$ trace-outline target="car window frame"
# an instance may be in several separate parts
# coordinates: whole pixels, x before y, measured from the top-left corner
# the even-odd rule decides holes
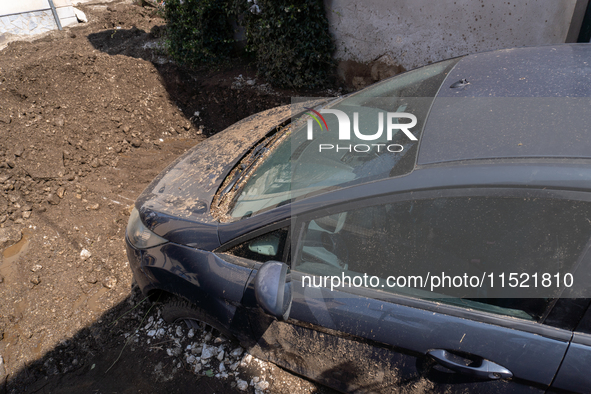
[[[287,218],[272,224],[258,228],[252,231],[235,238],[225,243],[214,250],[213,252],[219,255],[222,254],[230,254],[229,251],[235,247],[259,237],[286,227],[288,232],[285,241],[285,245],[283,245],[283,255],[280,261],[285,263],[289,266],[291,266],[291,238],[293,227],[291,218]],[[264,263],[258,262],[260,261],[251,260],[256,268],[257,269]],[[239,257],[245,259],[247,258]]]
[[[463,188],[442,188],[430,190],[395,192],[368,198],[359,199],[323,207],[293,217],[294,221],[291,231],[291,258],[290,265],[292,278],[301,281],[303,276],[310,274],[299,271],[294,266],[301,252],[300,248],[306,229],[306,224],[312,219],[365,207],[383,204],[403,202],[412,199],[422,199],[456,197],[506,197],[529,198],[552,198],[566,200],[591,202],[591,193],[581,191],[534,188],[511,187],[467,187]],[[539,334],[549,338],[565,341],[569,341],[572,335],[573,328],[583,317],[583,312],[575,313],[569,317],[569,324],[564,327],[559,327],[545,323],[546,318],[552,313],[557,302],[566,299],[558,298],[551,302],[543,320],[539,322],[521,319],[505,315],[495,314],[489,312],[465,308],[449,304],[438,303],[427,299],[420,299],[401,294],[387,293],[375,289],[359,287],[340,290],[347,293],[382,301],[421,309],[479,322],[493,324],[505,327]],[[577,259],[591,260],[591,251],[585,247]],[[590,244],[590,239],[586,246]]]

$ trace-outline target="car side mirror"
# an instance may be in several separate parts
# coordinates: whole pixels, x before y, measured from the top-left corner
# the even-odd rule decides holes
[[[289,274],[289,268],[285,263],[274,261],[268,261],[261,266],[256,275],[254,281],[254,286],[255,296],[258,303],[265,312],[275,317],[279,320],[288,320],[292,302],[292,295],[291,278]]]

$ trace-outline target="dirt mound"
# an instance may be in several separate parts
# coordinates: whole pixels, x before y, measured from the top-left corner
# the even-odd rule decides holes
[[[79,392],[94,389],[129,392],[138,387],[155,392],[171,391],[172,384],[155,381],[154,369],[160,362],[164,370],[178,364],[165,353],[154,353],[137,344],[132,355],[126,352],[107,376],[103,371],[117,358],[128,334],[133,332],[145,316],[137,311],[123,319],[116,319],[139,300],[130,292],[132,279],[122,241],[129,211],[139,193],[170,161],[196,143],[247,116],[290,101],[292,95],[318,95],[327,93],[276,91],[255,78],[254,70],[244,63],[218,69],[188,70],[168,60],[162,50],[162,20],[153,9],[122,2],[113,5],[87,4],[81,7],[90,23],[52,33],[34,42],[11,42],[0,57],[0,253],[0,386],[8,378],[8,392]],[[237,389],[217,381],[198,385],[204,391],[232,392]],[[188,384],[196,379],[194,372],[181,371],[174,378]],[[134,380],[110,379],[110,376],[138,375]],[[311,384],[293,377],[304,390],[314,388]]]

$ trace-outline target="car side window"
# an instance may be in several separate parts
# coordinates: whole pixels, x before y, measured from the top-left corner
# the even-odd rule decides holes
[[[431,199],[412,200],[366,207],[315,218],[304,223],[304,233],[293,269],[317,276],[357,276],[366,274],[380,278],[380,282],[371,288],[421,298],[436,298],[449,295],[442,290],[435,294],[428,289],[394,288],[384,285],[388,277],[424,275],[428,273],[449,272],[451,267],[470,276],[482,277],[486,273],[535,272],[541,265],[563,271],[572,268],[591,236],[591,202],[539,198],[489,197],[447,197]],[[540,322],[551,302],[550,298],[487,298],[485,287],[479,296],[442,298],[437,301]]]
[[[288,228],[282,228],[277,230],[264,234],[242,243],[226,251],[226,253],[260,262],[265,262],[271,260],[284,261],[284,253],[288,232]]]

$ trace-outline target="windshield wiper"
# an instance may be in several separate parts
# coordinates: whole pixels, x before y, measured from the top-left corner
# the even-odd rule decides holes
[[[291,128],[287,125],[279,125],[276,129],[277,131],[272,135],[268,137],[256,146],[247,158],[243,159],[232,179],[224,189],[220,192],[217,205],[220,206],[227,194],[233,191],[237,191],[243,179],[255,168],[261,157],[262,157],[268,152],[273,149],[276,142]]]
[[[241,180],[246,176],[258,161],[269,149],[266,147],[271,140],[266,140],[255,148],[245,163],[240,164],[240,168],[235,174],[233,178],[229,184],[221,191],[219,200],[218,205],[220,205],[222,201],[226,194],[233,190],[231,189],[237,190]]]

